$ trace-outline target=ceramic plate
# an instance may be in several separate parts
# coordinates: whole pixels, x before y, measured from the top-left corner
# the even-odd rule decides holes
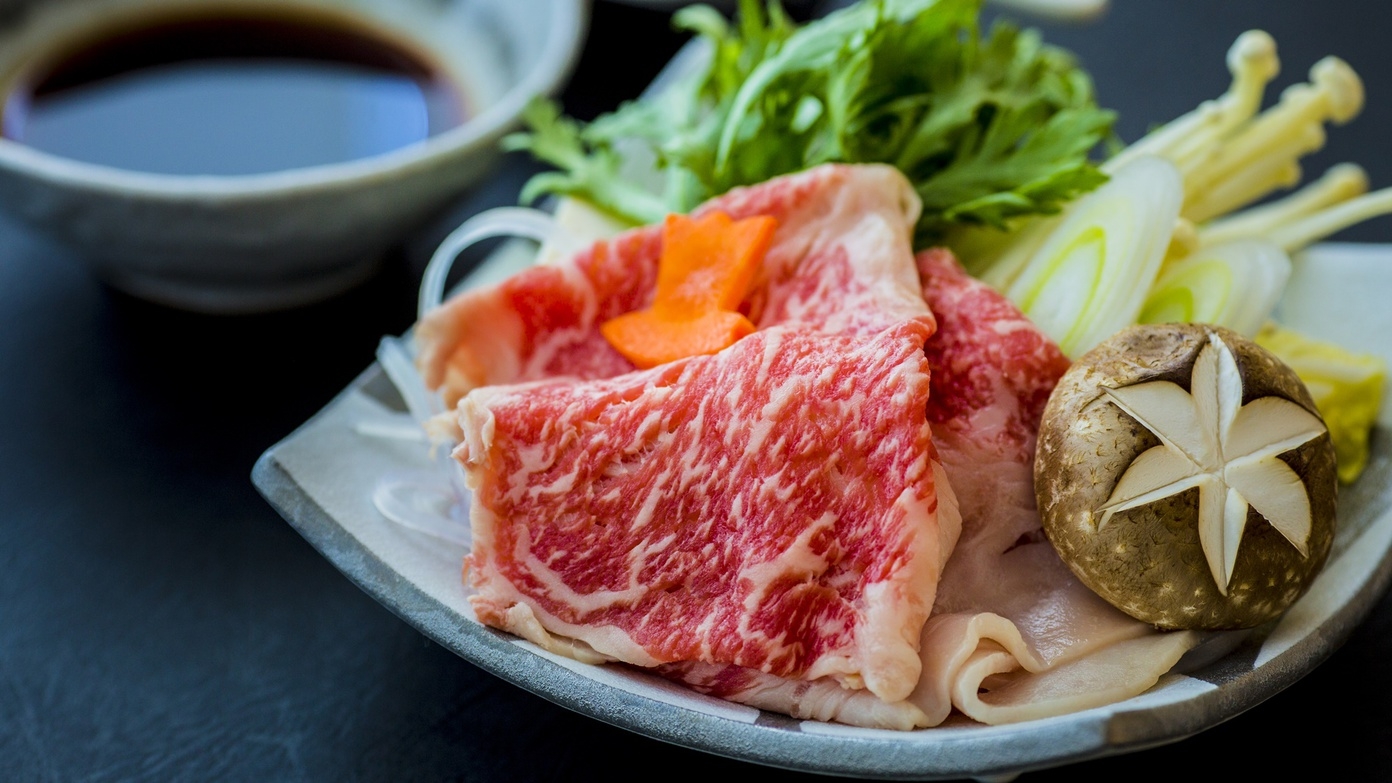
[[[399,396],[380,366],[375,363],[313,418],[262,455],[252,472],[255,485],[288,522],[354,583],[431,638],[481,668],[569,709],[661,740],[746,761],[805,771],[883,779],[992,778],[1175,742],[1234,717],[1292,684],[1326,659],[1379,600],[1392,574],[1392,419],[1385,410],[1374,437],[1374,454],[1366,473],[1340,494],[1339,531],[1328,563],[1307,594],[1277,622],[1249,633],[1224,635],[1194,651],[1147,693],[1107,707],[1002,727],[960,722],[907,733],[796,720],[704,696],[626,667],[585,665],[547,653],[529,643],[478,624],[468,604],[460,570],[467,544],[390,521],[379,509],[379,490],[414,486],[428,491],[411,497],[428,505],[430,488],[448,486],[450,465],[430,459]],[[1392,315],[1374,293],[1392,288],[1392,246],[1328,244],[1309,249],[1300,263],[1280,312],[1281,321],[1310,335],[1391,359],[1388,347],[1373,342],[1392,331]],[[528,253],[514,245],[498,252],[466,282],[481,285],[529,262]]]

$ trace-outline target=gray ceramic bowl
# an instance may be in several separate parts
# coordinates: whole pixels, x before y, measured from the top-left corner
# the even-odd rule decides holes
[[[294,4],[370,20],[417,44],[465,85],[472,110],[466,122],[439,135],[372,157],[263,174],[194,176],[142,173],[58,157],[0,138],[0,207],[88,259],[102,280],[139,297],[195,311],[233,313],[287,308],[329,297],[365,280],[377,266],[384,250],[487,172],[498,157],[498,139],[516,126],[520,111],[534,95],[555,93],[567,78],[583,42],[588,19],[588,0],[50,0],[45,2],[0,0],[0,87],[9,88],[55,41],[81,36],[95,21],[190,6],[219,8]]]

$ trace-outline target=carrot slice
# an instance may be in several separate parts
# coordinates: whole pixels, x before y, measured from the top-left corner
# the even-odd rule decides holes
[[[755,330],[753,324],[736,310],[753,282],[770,245],[777,222],[771,217],[761,216],[735,221],[724,212],[714,211],[695,219],[684,215],[669,215],[663,226],[663,245],[654,300],[651,307],[622,315],[601,324],[601,333],[617,350],[641,369],[689,356],[715,353]]]
[[[736,312],[714,310],[685,319],[669,319],[647,310],[632,312],[610,320],[601,326],[603,335],[622,354],[638,368],[647,368],[689,356],[715,353],[754,331],[754,326],[745,316]]]

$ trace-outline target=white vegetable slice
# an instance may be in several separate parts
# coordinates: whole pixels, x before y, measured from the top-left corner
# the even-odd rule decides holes
[[[1247,238],[1201,248],[1183,258],[1165,265],[1149,294],[1138,318],[1138,323],[1209,323],[1223,326],[1248,337],[1254,336],[1269,319],[1281,297],[1292,272],[1292,261],[1284,249],[1270,242]]]
[[[1165,255],[1183,200],[1182,180],[1174,165],[1160,158],[1144,156],[1121,167],[1105,185],[1071,205],[1060,223],[1033,255],[1005,293],[1071,357],[1078,356],[1118,330],[1135,323]]]
[[[418,304],[418,317],[423,317],[443,302],[446,295],[446,281],[449,270],[457,256],[470,246],[486,239],[501,237],[520,237],[534,240],[540,243],[556,242],[556,230],[554,218],[549,214],[535,209],[516,207],[499,207],[477,214],[453,230],[441,243],[433,255],[423,275]]]

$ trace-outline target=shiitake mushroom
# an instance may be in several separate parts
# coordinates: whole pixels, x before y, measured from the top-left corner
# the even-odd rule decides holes
[[[1337,483],[1333,443],[1304,384],[1291,368],[1249,339],[1221,327],[1197,324],[1158,324],[1126,328],[1078,359],[1055,387],[1044,412],[1034,467],[1036,495],[1045,533],[1080,581],[1123,612],[1160,628],[1217,630],[1254,627],[1280,615],[1306,590],[1327,559],[1336,525]]]

